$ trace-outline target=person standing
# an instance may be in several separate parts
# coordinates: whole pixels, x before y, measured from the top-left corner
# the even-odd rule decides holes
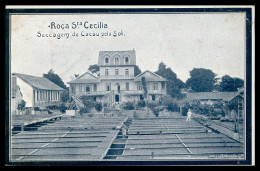
[[[186,121],[191,121],[191,118],[192,112],[190,108],[187,113],[187,117]]]

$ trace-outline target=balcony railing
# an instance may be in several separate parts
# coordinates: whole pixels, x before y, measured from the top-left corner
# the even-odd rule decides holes
[[[100,78],[103,79],[133,79],[134,77],[134,75],[100,75]]]
[[[74,92],[76,93],[72,93],[72,94],[77,96],[86,95],[92,96],[95,95],[105,95],[110,93],[112,91],[92,91],[88,92],[78,91]]]
[[[71,95],[82,96],[82,95],[91,96],[106,95],[112,92],[117,93],[121,93],[121,92],[126,94],[127,95],[139,95],[144,93],[144,91],[142,90],[119,90],[121,91],[115,90],[111,90],[109,91],[92,91],[88,92],[76,91],[75,93],[71,93],[73,94]],[[148,94],[166,94],[166,90],[148,90]]]
[[[148,90],[148,94],[166,94],[166,90],[164,89],[162,90]]]

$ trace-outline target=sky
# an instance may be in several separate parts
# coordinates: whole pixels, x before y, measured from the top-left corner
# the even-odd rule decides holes
[[[227,75],[244,79],[245,73],[245,13],[199,13],[180,14],[177,13],[173,14],[87,14],[45,15],[11,15],[11,47],[10,54],[11,72],[40,76],[52,69],[60,76],[65,83],[71,80],[74,74],[81,74],[85,73],[90,65],[97,64],[99,51],[113,51],[130,50],[135,49],[136,53],[136,63],[142,71],[149,70],[155,72],[158,68],[159,63],[163,62],[175,72],[178,78],[185,82],[190,77],[189,72],[194,68],[202,68],[211,69],[219,77]],[[102,23],[107,24],[107,28],[94,28],[92,29],[83,27],[86,20],[88,28],[92,24]],[[85,35],[88,33],[112,33],[112,36],[81,36],[81,32]],[[69,37],[62,37],[58,40],[57,37],[42,37],[43,34],[53,35],[58,33],[69,34]],[[58,29],[58,24],[68,24],[68,28]],[[122,35],[114,37],[113,32],[122,33]],[[73,23],[83,23],[74,28]],[[51,26],[51,22],[55,23],[56,29]],[[78,36],[72,36],[73,32],[78,33]]]

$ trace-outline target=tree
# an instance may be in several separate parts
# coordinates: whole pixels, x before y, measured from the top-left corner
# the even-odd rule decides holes
[[[60,97],[62,102],[67,102],[69,99],[69,92],[70,91],[66,90],[62,92],[61,93]]]
[[[90,65],[88,69],[90,71],[93,73],[98,73],[99,70],[100,72],[100,67],[96,64],[94,65]]]
[[[220,87],[221,87],[221,91],[228,92],[232,92],[237,91],[237,88],[240,88],[244,86],[244,81],[242,79],[238,78],[233,78],[228,75],[226,75],[221,78]]]
[[[142,84],[144,92],[144,98],[147,99],[148,89],[147,91],[146,81],[145,77],[140,78],[142,79]]]
[[[65,90],[65,91],[61,93],[61,101],[64,102],[65,102],[70,99],[69,98],[68,88],[64,83],[60,77],[57,74],[56,75],[52,69],[46,74],[43,74],[43,78],[44,77],[48,79],[54,83],[62,88],[66,89]]]
[[[216,74],[212,71],[208,69],[200,68],[195,68],[191,71],[190,72],[190,77],[186,82],[187,87],[188,87],[197,92],[210,92],[213,90],[214,86],[215,82],[216,84],[216,80],[215,78]]]
[[[159,65],[158,69],[155,73],[167,79],[168,81],[166,85],[167,90],[167,94],[175,98],[182,98],[183,96],[183,94],[181,92],[181,88],[183,88],[185,87],[185,83],[181,80],[177,78],[177,75],[173,72],[171,68],[166,68],[166,66],[162,61]]]
[[[134,76],[136,76],[140,74],[141,72],[140,68],[136,65],[135,67],[134,65]]]
[[[62,88],[67,89],[69,89],[67,87],[62,80],[57,74],[56,75],[52,69],[46,74],[43,74],[43,77],[48,79],[54,83]]]

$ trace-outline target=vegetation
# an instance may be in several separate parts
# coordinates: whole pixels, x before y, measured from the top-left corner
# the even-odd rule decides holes
[[[62,88],[67,89],[68,89],[62,80],[59,76],[60,75],[55,74],[53,70],[51,68],[47,74],[43,74],[43,78],[44,77],[48,79],[54,83]]]
[[[59,107],[59,109],[61,113],[65,113],[66,111],[66,107],[63,102]]]
[[[186,86],[194,91],[199,92],[210,92],[213,90],[214,86],[215,82],[216,84],[216,80],[215,78],[216,74],[211,71],[212,70],[201,68],[195,68],[191,71],[190,72],[190,77],[186,82]]]
[[[61,91],[60,97],[62,102],[67,102],[69,99],[69,92],[70,91],[66,90],[62,92]]]
[[[80,108],[80,109],[79,113],[82,114],[90,113],[91,112],[91,108],[87,107],[84,107]]]
[[[244,86],[244,81],[242,79],[238,78],[233,78],[228,75],[226,75],[222,77],[221,80],[220,85],[221,91],[226,92],[232,92],[237,91],[237,88],[240,88]]]
[[[134,110],[135,108],[134,102],[129,101],[124,103],[120,106],[125,110]]]
[[[94,105],[95,109],[99,112],[101,112],[103,107],[102,108],[102,103],[98,102],[97,101]]]
[[[166,68],[166,66],[162,61],[159,65],[158,69],[155,73],[167,79],[168,80],[166,86],[168,96],[169,95],[173,97],[173,98],[177,98],[179,99],[183,98],[183,94],[181,93],[181,89],[185,87],[185,83],[179,79],[178,79],[176,74],[175,74],[170,67]]]
[[[136,65],[134,67],[134,76],[136,76],[140,74],[141,72],[140,68]]]
[[[96,64],[94,65],[90,65],[88,69],[90,71],[93,73],[98,73],[99,70],[100,72],[100,67]]]
[[[194,101],[192,101],[190,107],[194,113],[201,114],[208,116],[215,117],[220,116],[224,116],[225,114],[225,107],[223,103],[221,102],[216,102],[212,104],[201,104],[200,101],[196,100]]]
[[[182,113],[180,113],[184,116],[187,116],[188,109],[191,107],[188,101],[187,101],[183,102],[183,103],[181,107],[181,109]]]
[[[168,111],[177,112],[179,111],[179,105],[177,101],[177,100],[172,97],[168,95],[166,96],[164,96],[159,99],[159,105],[164,106],[165,106]]]
[[[142,108],[146,106],[146,102],[142,100],[141,100],[137,102],[137,108]]]
[[[17,109],[21,111],[24,110],[25,106],[26,106],[26,102],[23,100],[21,100],[21,101],[18,105]]]
[[[146,81],[145,77],[142,77],[141,79],[144,92],[144,99],[147,99],[148,89],[147,91]]]
[[[47,74],[43,74],[43,77],[48,79],[57,85],[64,89],[65,89],[65,91],[61,93],[61,101],[64,102],[65,102],[69,100],[69,88],[67,87],[59,76],[60,75],[55,74],[53,70],[51,68]]]

